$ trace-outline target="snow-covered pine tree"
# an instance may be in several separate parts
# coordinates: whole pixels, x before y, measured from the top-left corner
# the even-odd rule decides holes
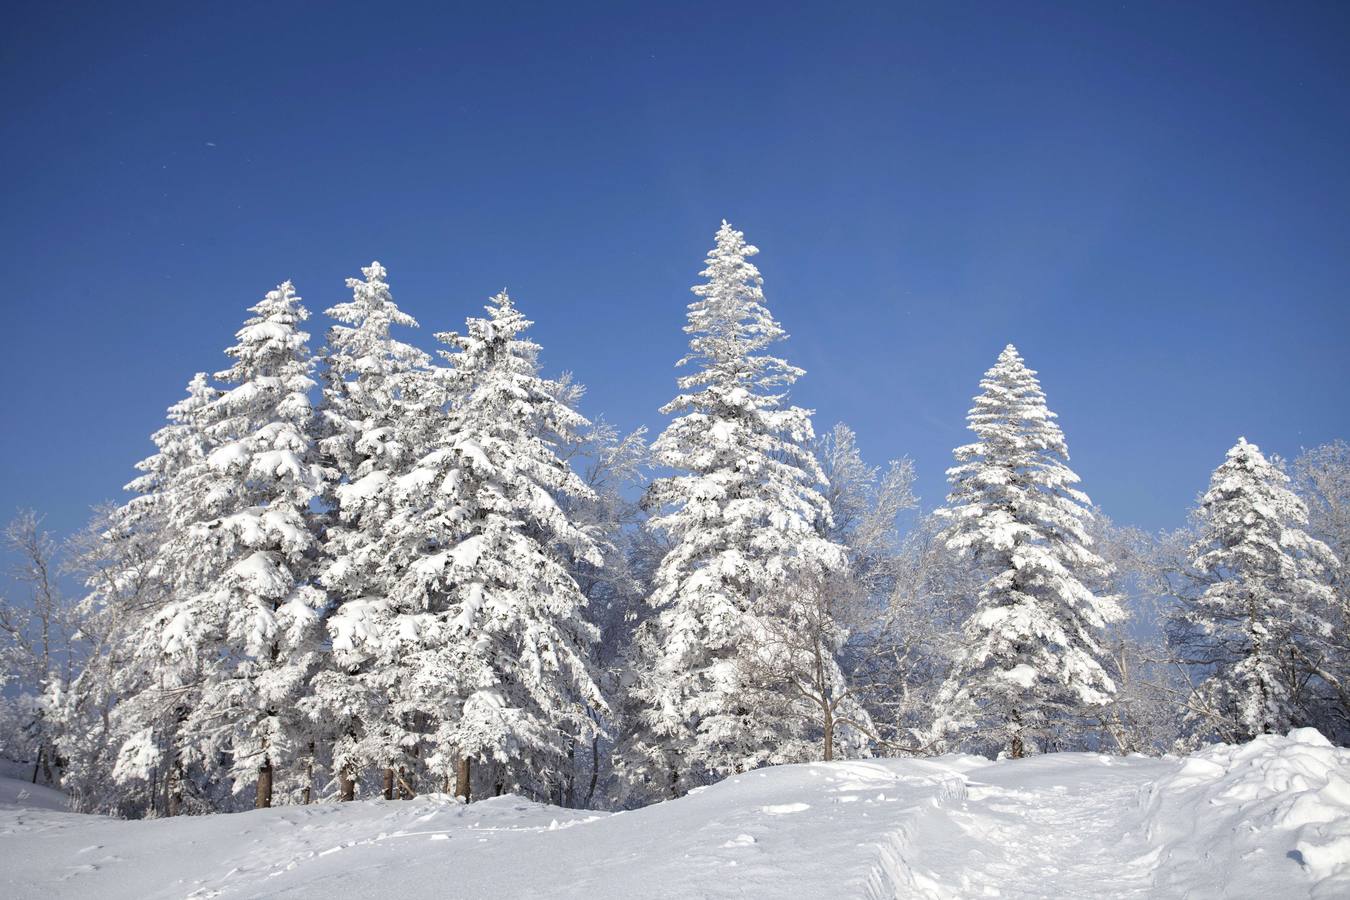
[[[1338,561],[1326,545],[1307,534],[1307,506],[1291,491],[1287,474],[1263,456],[1258,447],[1241,438],[1214,473],[1199,510],[1200,537],[1192,547],[1193,566],[1207,586],[1188,606],[1181,621],[1185,656],[1208,673],[1187,705],[1198,730],[1230,741],[1247,740],[1259,734],[1280,733],[1303,723],[1299,693],[1306,671],[1303,649],[1328,637],[1332,629],[1328,617],[1335,599],[1328,581]]]
[[[846,566],[844,549],[821,535],[831,518],[820,470],[809,448],[813,437],[809,411],[786,404],[786,389],[804,372],[763,351],[786,335],[764,304],[762,277],[749,259],[759,251],[724,221],[688,311],[689,352],[678,364],[698,369],[679,379],[680,394],[661,411],[678,415],[652,445],[654,461],[677,472],[652,483],[643,502],[653,514],[649,524],[672,542],[655,575],[651,604],[657,613],[640,627],[635,639],[625,726],[627,734],[617,760],[632,791],[660,795],[680,794],[703,781],[760,765],[801,760],[818,755],[818,736],[807,724],[815,715],[792,716],[757,701],[750,693],[764,686],[745,683],[745,673],[778,663],[761,657],[749,668],[742,663],[771,650],[755,640],[791,629],[794,599],[786,587],[826,577]],[[837,673],[837,661],[828,652],[823,664]]]
[[[1067,444],[1036,378],[1012,345],[1008,345],[982,380],[967,422],[979,440],[954,450],[957,465],[947,471],[951,489],[943,515],[949,523],[940,539],[981,569],[985,579],[977,595],[975,609],[964,628],[964,645],[938,697],[934,734],[956,735],[964,746],[982,750],[1000,749],[1015,758],[1044,747],[1053,729],[1071,727],[1075,716],[1108,702],[1116,688],[1103,666],[1102,628],[1123,616],[1116,597],[1093,590],[1109,568],[1092,550],[1086,525],[1092,516],[1089,498],[1075,487],[1080,478],[1069,468]]]
[[[176,591],[197,591],[202,585],[193,580],[200,575],[183,539],[184,531],[199,519],[200,499],[192,492],[188,474],[202,466],[214,444],[203,429],[205,412],[221,395],[202,372],[188,383],[186,397],[168,409],[168,424],[151,436],[158,452],[137,464],[142,474],[124,487],[136,496],[109,512],[80,550],[75,566],[85,575],[88,592],[81,610],[98,642],[62,712],[71,722],[72,745],[62,749],[76,764],[72,785],[82,809],[177,814],[187,806],[200,812],[210,807],[200,796],[205,774],[186,751],[180,726],[199,700],[202,684],[199,669],[164,651],[161,614],[173,601]],[[102,747],[86,745],[74,723],[82,723],[110,745],[113,759],[105,758]],[[157,782],[163,789],[146,798],[134,789],[143,782]]]
[[[255,305],[228,353],[236,362],[215,376],[232,387],[201,410],[201,428],[213,445],[205,458],[176,477],[186,496],[164,551],[175,574],[172,601],[156,616],[162,652],[181,669],[195,672],[203,684],[194,705],[185,712],[180,732],[196,760],[208,766],[227,753],[236,791],[256,779],[256,806],[271,805],[275,770],[292,764],[304,751],[308,728],[296,708],[320,655],[318,617],[326,598],[308,579],[319,549],[308,510],[322,482],[309,422],[313,413],[307,393],[314,387],[306,335],[299,327],[308,315],[287,281]]]
[[[393,327],[416,328],[416,319],[399,309],[391,295],[385,268],[377,261],[362,269],[364,278],[346,280],[353,298],[326,311],[338,323],[329,330],[324,354],[325,380],[320,411],[321,451],[328,468],[324,494],[328,511],[321,579],[337,606],[327,625],[332,636],[332,656],[314,681],[304,708],[329,731],[333,768],[342,799],[354,799],[359,781],[373,769],[384,770],[387,779],[408,760],[411,723],[387,701],[399,692],[386,648],[379,646],[377,618],[399,570],[377,547],[391,521],[399,513],[392,482],[425,454],[427,436],[442,418],[442,396],[429,370],[429,355],[393,336]]]
[[[388,524],[379,547],[383,566],[399,575],[373,617],[400,692],[397,703],[424,720],[431,735],[428,768],[447,782],[453,770],[461,796],[469,797],[471,759],[496,764],[480,781],[545,797],[555,793],[570,770],[565,757],[578,741],[588,740],[597,728],[590,709],[606,710],[590,660],[597,630],[585,617],[586,601],[569,569],[573,559],[600,565],[603,559],[590,537],[569,520],[555,498],[588,499],[592,492],[557,454],[553,436],[574,435],[587,421],[558,399],[558,386],[539,377],[538,346],[522,336],[531,324],[503,292],[493,298],[486,318],[469,318],[466,333],[439,333],[436,338],[456,351],[444,351],[451,412],[433,439],[431,451],[397,481],[398,514]]]

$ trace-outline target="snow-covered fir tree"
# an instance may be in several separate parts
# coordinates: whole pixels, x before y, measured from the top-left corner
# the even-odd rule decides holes
[[[688,311],[689,352],[678,364],[696,369],[678,380],[681,393],[661,411],[677,415],[652,446],[654,462],[676,472],[653,482],[645,497],[651,523],[672,545],[656,572],[651,603],[657,613],[640,627],[635,639],[625,726],[628,733],[618,757],[628,783],[640,792],[657,795],[679,794],[708,779],[765,764],[812,758],[820,753],[819,735],[808,726],[811,716],[787,716],[755,700],[746,673],[776,667],[775,652],[762,638],[792,630],[795,600],[787,586],[825,580],[847,564],[843,548],[821,535],[830,520],[821,471],[809,448],[813,437],[809,412],[786,403],[786,390],[803,371],[763,351],[786,336],[765,305],[760,273],[749,259],[759,251],[724,221]],[[837,684],[836,645],[821,660]]]
[[[159,812],[170,815],[209,808],[203,797],[205,774],[199,758],[186,749],[181,725],[199,701],[202,685],[199,667],[164,651],[161,614],[173,603],[175,591],[198,590],[202,584],[185,530],[200,519],[201,498],[194,494],[188,475],[203,466],[214,444],[204,430],[205,413],[222,395],[200,372],[188,384],[186,397],[168,409],[168,423],[151,437],[157,452],[136,465],[142,474],[124,487],[136,495],[95,524],[78,555],[77,567],[85,576],[89,592],[82,604],[83,617],[99,639],[76,689],[66,699],[63,714],[90,733],[101,731],[110,748],[84,745],[79,729],[71,727],[72,745],[63,749],[76,766],[72,782],[85,809]],[[139,785],[157,781],[163,789],[145,798]]]
[[[337,607],[328,623],[332,638],[332,656],[314,681],[305,709],[328,730],[325,742],[331,746],[331,762],[343,799],[355,798],[359,782],[375,770],[384,771],[386,795],[392,795],[394,770],[407,767],[416,739],[406,715],[388,700],[399,693],[388,651],[382,651],[376,633],[363,625],[369,607],[383,603],[401,573],[396,564],[382,556],[379,546],[392,519],[400,514],[392,483],[425,454],[428,437],[442,417],[443,393],[431,372],[429,355],[394,336],[393,328],[416,328],[418,322],[395,304],[384,267],[377,261],[362,269],[363,277],[346,280],[353,298],[326,311],[338,324],[329,329],[324,355],[325,379],[319,417],[320,446],[327,468],[324,494],[328,511],[321,580]]]
[[[467,798],[471,782],[550,797],[563,782],[567,753],[597,729],[590,709],[606,710],[590,661],[597,630],[585,618],[586,601],[568,567],[574,558],[600,565],[603,559],[590,537],[570,521],[556,497],[589,498],[590,490],[558,455],[549,435],[573,434],[587,422],[557,398],[557,386],[538,375],[537,345],[522,336],[530,324],[504,292],[494,297],[485,318],[469,318],[466,332],[438,334],[451,367],[443,371],[451,409],[432,438],[430,451],[395,482],[396,513],[386,524],[378,546],[381,568],[397,574],[384,596],[363,601],[340,620],[339,643],[372,647],[382,666],[393,672],[389,701],[416,732],[428,770],[442,782],[455,775],[457,791]],[[473,760],[492,764],[476,780],[470,767]]]
[[[321,475],[311,434],[309,391],[314,387],[306,335],[299,327],[308,316],[288,281],[259,301],[228,351],[235,364],[215,376],[231,387],[200,410],[198,426],[211,444],[207,455],[174,476],[171,534],[159,552],[170,578],[170,601],[154,616],[152,641],[145,651],[161,654],[160,667],[172,670],[163,690],[190,690],[196,695],[181,715],[180,738],[187,749],[184,762],[213,767],[226,758],[236,791],[257,779],[256,805],[271,805],[275,771],[280,767],[292,781],[307,726],[296,709],[320,654],[318,615],[325,602],[322,592],[310,584],[310,570],[318,551],[308,507],[320,488]]]
[[[1306,533],[1307,508],[1290,488],[1287,474],[1242,437],[1214,472],[1197,514],[1201,533],[1191,549],[1194,568],[1205,587],[1187,606],[1178,635],[1186,659],[1207,673],[1187,705],[1200,733],[1231,741],[1247,740],[1258,734],[1282,733],[1304,723],[1303,692],[1307,673],[1307,653],[1331,635],[1334,594],[1329,584],[1337,560],[1327,546]]]
[[[1067,444],[1036,378],[1012,345],[1008,345],[982,380],[967,422],[978,439],[953,451],[958,464],[947,471],[951,489],[943,515],[949,523],[941,539],[984,574],[974,610],[964,628],[963,647],[939,695],[933,732],[976,750],[1001,750],[1014,758],[1046,747],[1055,730],[1072,726],[1075,716],[1108,703],[1116,687],[1103,666],[1102,629],[1122,616],[1116,597],[1094,589],[1109,569],[1092,550],[1087,526],[1092,514],[1088,497],[1075,487],[1080,478],[1069,468]]]

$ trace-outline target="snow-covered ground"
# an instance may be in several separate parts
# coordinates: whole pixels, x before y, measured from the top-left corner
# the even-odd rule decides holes
[[[992,764],[977,758],[857,761],[780,767],[741,775],[677,801],[617,814],[564,810],[505,796],[464,806],[444,796],[288,808],[190,819],[126,822],[53,811],[50,796],[9,782],[0,795],[0,894],[7,897],[276,897],[601,898],[862,897],[1350,897],[1350,754],[1306,730],[1232,747],[1220,745],[1184,759],[1061,754]]]

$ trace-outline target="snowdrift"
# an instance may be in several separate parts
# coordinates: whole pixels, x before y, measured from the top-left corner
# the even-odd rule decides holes
[[[1064,754],[995,763],[960,755],[932,760],[867,760],[792,766],[747,773],[673,802],[623,813],[576,812],[505,796],[464,806],[441,794],[406,802],[364,801],[188,819],[126,822],[13,804],[0,807],[0,894],[9,897],[275,897],[604,898],[859,897],[1350,897],[1350,753],[1305,730],[1235,746],[1217,746],[1183,759]]]
[[[1195,885],[1204,886],[1188,896],[1246,896],[1271,898],[1291,895],[1292,885],[1306,883],[1312,897],[1350,897],[1350,750],[1336,748],[1314,729],[1297,729],[1285,737],[1264,736],[1243,745],[1216,745],[1182,760],[1177,771],[1150,788],[1147,821],[1151,839],[1161,848],[1159,887],[1162,893],[1181,893]],[[1292,877],[1290,863],[1297,864],[1299,878]]]

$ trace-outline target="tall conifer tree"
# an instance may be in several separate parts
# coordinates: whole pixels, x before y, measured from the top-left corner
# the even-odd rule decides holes
[[[1328,583],[1337,561],[1327,545],[1307,534],[1307,508],[1290,488],[1288,475],[1262,455],[1258,447],[1241,438],[1214,472],[1199,509],[1200,539],[1192,546],[1193,566],[1206,586],[1198,598],[1188,604],[1182,622],[1189,626],[1188,657],[1209,671],[1190,702],[1201,731],[1229,740],[1246,740],[1260,734],[1281,733],[1305,722],[1299,708],[1300,687],[1307,674],[1305,651],[1330,636],[1334,593]]]
[[[809,448],[814,438],[809,411],[787,404],[786,391],[804,372],[763,351],[786,336],[765,305],[760,272],[749,259],[759,251],[724,221],[688,309],[689,352],[678,364],[695,370],[679,379],[680,394],[661,411],[677,416],[652,445],[654,462],[676,472],[653,482],[645,497],[651,524],[672,545],[656,572],[651,603],[657,613],[636,634],[625,739],[620,761],[629,782],[651,793],[678,794],[707,779],[766,764],[810,758],[817,743],[804,724],[812,717],[787,715],[755,700],[742,682],[748,672],[775,668],[775,660],[751,658],[772,651],[758,639],[789,629],[793,614],[790,585],[821,580],[846,565],[844,549],[821,535],[830,518],[821,471]],[[837,662],[829,653],[823,664],[837,671]]]
[[[1076,716],[1107,703],[1116,689],[1103,664],[1102,629],[1122,616],[1116,597],[1093,590],[1107,575],[1108,565],[1093,552],[1087,527],[1092,515],[1089,497],[1076,487],[1080,478],[1069,468],[1067,444],[1035,375],[1011,344],[984,377],[967,420],[978,441],[955,449],[957,465],[947,471],[951,489],[943,515],[948,523],[940,539],[980,569],[983,580],[954,666],[938,697],[936,730],[976,750],[1001,749],[1015,758],[1045,746],[1056,727],[1071,726]]]

